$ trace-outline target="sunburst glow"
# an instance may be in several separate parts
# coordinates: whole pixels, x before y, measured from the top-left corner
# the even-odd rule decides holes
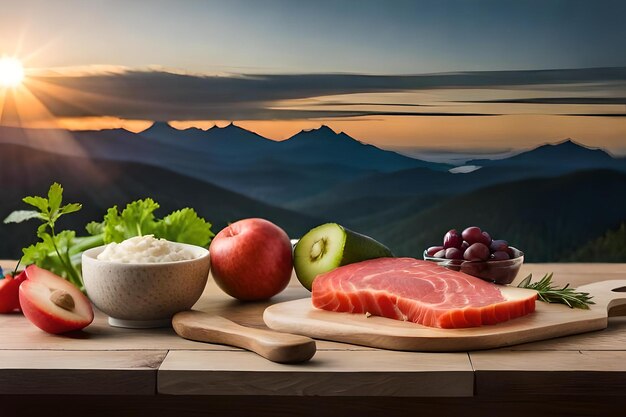
[[[11,57],[0,57],[0,87],[16,87],[20,85],[24,78],[24,69],[22,63],[17,58]]]

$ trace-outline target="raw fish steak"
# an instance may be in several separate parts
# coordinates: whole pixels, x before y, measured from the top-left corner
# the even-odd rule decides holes
[[[535,291],[496,285],[466,274],[447,269],[432,262],[408,258],[380,258],[347,265],[317,276],[313,282],[312,291],[313,305],[317,308],[332,311],[354,313],[366,313],[398,320],[408,321],[431,327],[444,328],[464,328],[499,323],[534,312],[537,295]]]

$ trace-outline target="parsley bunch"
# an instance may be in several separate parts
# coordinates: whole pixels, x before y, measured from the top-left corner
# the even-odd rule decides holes
[[[71,258],[71,250],[76,236],[74,231],[66,230],[56,233],[55,226],[60,217],[67,214],[79,211],[83,206],[78,203],[72,203],[62,206],[63,188],[59,183],[53,183],[48,192],[47,198],[39,196],[31,196],[23,198],[23,202],[38,209],[36,210],[20,210],[12,212],[3,222],[8,223],[19,223],[32,219],[40,219],[43,223],[37,228],[37,237],[41,240],[35,244],[23,249],[23,255],[21,262],[28,264],[35,263],[42,267],[53,271],[64,277],[78,287],[82,287],[81,274]]]

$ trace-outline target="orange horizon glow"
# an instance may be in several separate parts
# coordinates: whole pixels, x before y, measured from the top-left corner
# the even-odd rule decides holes
[[[439,149],[448,151],[477,149],[486,150],[500,150],[506,148],[526,148],[548,143],[555,143],[570,138],[587,146],[607,149],[617,155],[626,155],[624,140],[626,136],[626,124],[619,118],[521,114],[500,116],[472,116],[455,118],[453,124],[448,116],[392,116],[388,117],[372,116],[337,120],[329,119],[319,120],[307,119],[285,120],[248,120],[234,121],[235,125],[276,141],[286,140],[302,130],[316,129],[326,124],[338,133],[343,132],[358,140],[381,147]],[[71,130],[95,130],[121,128],[137,133],[149,127],[153,121],[129,120],[108,118],[62,119],[59,124]],[[197,128],[205,130],[214,126],[223,127],[232,122],[224,120],[208,120],[204,121],[170,121],[170,125],[177,129]],[[481,147],[475,146],[480,139]]]
[[[234,121],[235,125],[276,141],[286,140],[301,131],[318,128],[325,124],[338,133],[343,132],[360,141],[384,148],[440,149],[447,151],[520,149],[538,146],[547,143],[555,143],[570,138],[586,146],[606,149],[616,155],[625,155],[626,123],[619,117],[607,117],[519,114],[519,115],[455,117],[441,116],[370,116],[347,119],[246,120]],[[116,129],[121,128],[138,134],[155,123],[149,120],[128,120],[115,117],[57,118],[49,115],[42,120],[33,120],[28,126],[34,128],[65,129],[70,131]],[[232,122],[224,120],[209,120],[205,121],[172,121],[168,123],[175,129],[199,128],[205,130],[214,126],[223,127]],[[0,99],[0,114],[2,109]]]
[[[507,114],[492,116],[464,116],[394,115],[358,116],[338,118],[309,118],[285,120],[235,120],[236,125],[273,140],[282,141],[303,130],[314,129],[324,124],[338,132],[344,132],[357,140],[384,148],[440,149],[445,151],[523,149],[570,138],[587,146],[607,149],[615,155],[626,155],[626,117],[572,116],[560,113],[582,111],[575,105],[566,105],[559,108],[523,105],[471,104],[449,101],[454,95],[447,89],[437,98],[434,92],[365,94],[347,94],[276,103],[273,108],[309,110],[328,102],[354,110],[350,102],[367,102],[373,107],[395,102],[428,103],[424,111],[448,113],[470,111],[491,113],[514,110]],[[26,68],[23,80],[14,74],[6,78],[13,84],[19,79],[17,85],[0,87],[0,125],[69,130],[97,130],[121,128],[137,133],[149,127],[153,122],[149,120],[131,120],[113,116],[57,117],[36,97],[40,91],[61,101],[86,103],[83,109],[87,115],[96,111],[88,107],[103,97],[96,94],[48,83],[34,76],[30,79]],[[175,129],[222,127],[231,122],[226,120],[174,120],[169,122]],[[615,112],[616,106],[595,106],[594,111],[608,113]],[[107,96],[106,100],[118,100],[120,105],[128,103],[130,99],[113,99]],[[486,96],[488,92],[473,90],[471,94]],[[540,109],[550,113],[532,113]],[[365,107],[356,110],[366,111]],[[72,146],[68,138],[68,146]]]

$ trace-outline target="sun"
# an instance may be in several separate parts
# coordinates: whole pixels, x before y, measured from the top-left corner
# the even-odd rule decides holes
[[[24,78],[24,69],[22,64],[19,59],[12,57],[8,57],[4,56],[0,58],[0,87],[16,87],[20,85]]]

